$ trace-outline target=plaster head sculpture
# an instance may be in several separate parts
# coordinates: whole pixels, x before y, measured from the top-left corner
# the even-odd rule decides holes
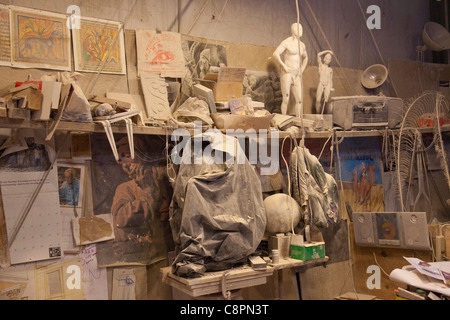
[[[281,89],[283,97],[282,101],[281,110],[282,114],[287,115],[288,113],[288,107],[291,96],[291,91],[295,102],[295,111],[289,113],[298,117],[302,116],[303,110],[303,82],[302,75],[306,68],[308,61],[308,57],[305,44],[299,40],[303,35],[303,29],[301,24],[295,23],[290,26],[291,28],[292,36],[289,37],[282,41],[275,51],[273,57],[280,67],[280,79]]]
[[[303,28],[301,24],[295,23],[291,25],[291,31],[294,38],[300,39],[303,35]]]
[[[332,58],[333,52],[329,50],[321,51],[317,56],[319,68],[319,82],[316,93],[316,106],[315,106],[317,114],[322,114],[325,112],[326,106],[329,100],[331,92],[334,91],[333,84],[333,71],[330,65]]]

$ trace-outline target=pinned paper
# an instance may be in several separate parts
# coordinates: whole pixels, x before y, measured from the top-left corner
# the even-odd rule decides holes
[[[111,214],[103,214],[99,215],[72,219],[72,225],[74,238],[77,245],[83,245],[105,241],[115,239],[114,234],[112,221],[113,221]]]

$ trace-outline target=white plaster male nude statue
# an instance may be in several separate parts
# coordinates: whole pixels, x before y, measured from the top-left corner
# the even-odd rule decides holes
[[[301,24],[293,23],[291,27],[292,36],[282,41],[273,54],[274,59],[280,64],[281,68],[280,80],[283,97],[281,108],[282,115],[286,115],[290,98],[291,88],[295,101],[295,116],[300,117],[303,112],[303,86],[302,75],[308,63],[308,58],[305,45],[300,39],[304,33]]]
[[[334,91],[333,84],[333,71],[331,67],[329,67],[333,53],[331,50],[326,50],[321,52],[317,55],[319,67],[319,76],[320,78],[316,93],[316,113],[320,114],[324,113],[326,105],[329,99],[331,92]],[[322,56],[324,57],[322,62]],[[321,102],[323,97],[323,103]]]

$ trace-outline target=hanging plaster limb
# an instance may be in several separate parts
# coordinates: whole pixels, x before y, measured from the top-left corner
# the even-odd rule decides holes
[[[128,112],[119,113],[115,115],[106,117],[98,117],[94,118],[94,121],[103,125],[106,134],[115,158],[118,162],[119,157],[112,130],[111,124],[124,120],[126,125],[127,130],[127,134],[130,148],[131,158],[134,159],[135,155],[134,149],[133,128],[133,123],[131,117],[138,115],[140,111],[130,111]]]

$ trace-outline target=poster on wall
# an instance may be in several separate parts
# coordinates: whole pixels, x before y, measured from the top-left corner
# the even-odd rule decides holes
[[[0,159],[0,183],[2,195],[3,206],[10,249],[10,261],[12,265],[17,264],[52,259],[57,259],[63,256],[62,248],[61,223],[59,207],[57,168],[51,166],[55,156],[54,142],[45,141],[45,132],[39,131],[23,130],[1,147],[7,145]]]
[[[162,33],[152,30],[137,30],[136,33],[137,57],[138,61],[138,72],[140,77],[145,73],[154,73],[161,74],[162,77],[183,78],[186,76],[186,71],[183,53],[181,45],[181,35],[173,32],[162,32]]]
[[[125,50],[123,28],[123,24],[119,22],[82,17],[80,20],[80,29],[73,29],[73,42],[75,69],[76,71],[115,74],[126,74],[126,67]]]
[[[0,65],[5,66],[11,66],[11,27],[10,10],[8,6],[0,5]]]
[[[131,159],[128,138],[125,134],[118,134],[114,136],[120,158],[116,161],[109,145],[107,138],[104,134],[95,134],[91,136],[92,154],[93,207],[95,216],[106,214],[112,214],[115,240],[97,243],[97,260],[100,267],[127,265],[147,265],[167,259],[167,252],[173,250],[173,241],[170,229],[168,214],[172,191],[166,172],[166,158],[164,154],[165,142],[157,137],[141,135],[134,138],[135,157]]]
[[[36,68],[71,71],[71,46],[70,48],[71,36],[70,31],[67,27],[67,15],[48,12],[44,11],[11,6],[11,26],[12,48],[12,66],[20,68]]]
[[[369,138],[346,138],[339,147],[340,165],[340,174],[338,174],[343,183],[344,193],[344,201],[351,206],[353,212],[384,212],[384,193],[382,177],[384,169],[381,156],[380,142],[378,137],[371,137]]]

